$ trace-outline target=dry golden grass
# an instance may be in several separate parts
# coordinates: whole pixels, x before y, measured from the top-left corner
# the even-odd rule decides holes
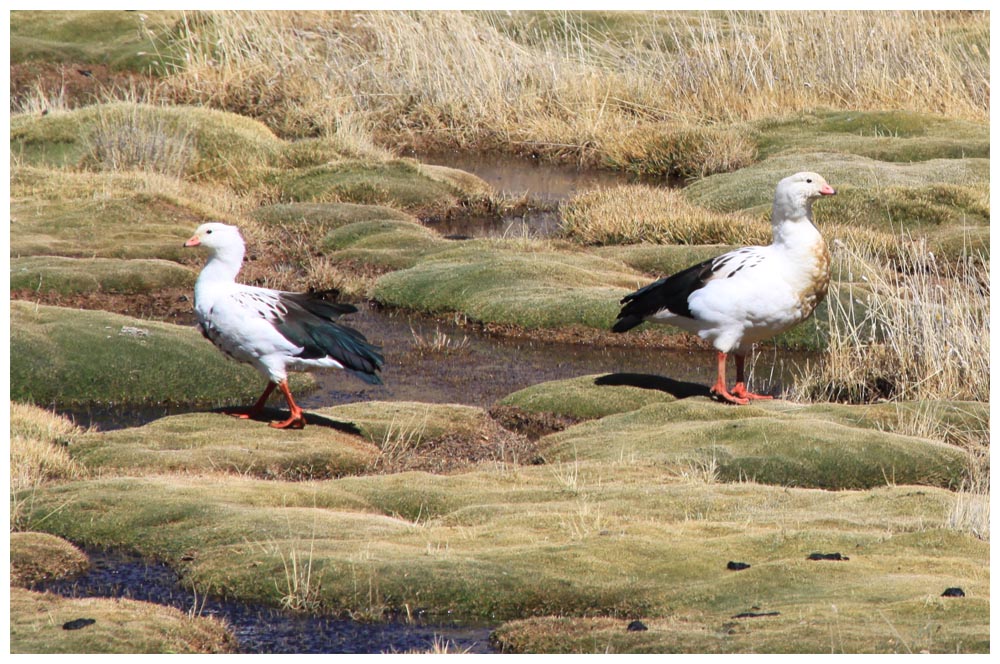
[[[745,162],[752,148],[744,135],[711,129],[711,123],[743,121],[811,108],[910,109],[980,120],[989,117],[988,15],[976,12],[678,12],[602,13],[603,28],[589,12],[561,14],[436,12],[219,12],[191,14],[181,28],[185,67],[169,79],[163,94],[184,103],[203,103],[260,118],[282,136],[369,133],[396,144],[419,147],[488,148],[621,167],[647,161],[651,170],[664,172],[691,160],[668,163],[676,145],[695,138],[699,169],[727,169]]]
[[[20,522],[32,491],[48,480],[81,478],[86,473],[70,457],[66,444],[85,432],[67,419],[33,405],[10,402],[10,521],[12,529]]]
[[[729,244],[752,245],[769,244],[771,237],[770,225],[765,220],[741,213],[724,214],[712,211],[688,201],[680,190],[651,187],[643,185],[627,185],[608,189],[595,189],[576,196],[562,208],[561,234],[588,245],[627,244],[643,242],[666,244]]]
[[[960,400],[989,401],[989,262],[973,256],[956,263],[938,261],[922,241],[902,237],[895,256],[887,256],[862,243],[838,242],[835,247],[834,274],[842,279],[830,289],[829,346],[823,363],[797,381],[796,396],[803,398],[855,402],[868,402],[884,398],[899,400]]]

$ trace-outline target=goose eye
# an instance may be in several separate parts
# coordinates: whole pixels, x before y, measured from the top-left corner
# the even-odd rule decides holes
[[[809,178],[805,181],[808,183],[812,183],[814,181],[810,178]]]
[[[213,231],[212,230],[208,230],[207,229],[206,234],[212,234]]]

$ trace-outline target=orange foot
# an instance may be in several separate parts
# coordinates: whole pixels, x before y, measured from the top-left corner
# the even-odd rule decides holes
[[[270,427],[278,429],[303,429],[305,425],[305,420],[304,416],[301,412],[297,414],[294,414],[287,420],[279,422],[274,422],[268,423]]]
[[[720,400],[724,402],[739,405],[746,405],[749,403],[749,399],[741,395],[733,394],[726,390],[725,385],[714,385],[709,391]]]
[[[772,395],[764,395],[748,392],[743,382],[739,382],[734,385],[732,394],[739,398],[746,400],[770,400],[774,398]]]

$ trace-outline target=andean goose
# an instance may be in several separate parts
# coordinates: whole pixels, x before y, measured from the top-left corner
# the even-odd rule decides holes
[[[195,287],[195,311],[202,333],[230,358],[253,365],[268,381],[264,393],[250,409],[229,413],[242,418],[249,418],[260,413],[272,391],[277,387],[285,397],[291,412],[288,420],[270,423],[274,428],[302,428],[305,423],[304,412],[294,401],[287,383],[287,371],[312,371],[320,369],[344,369],[372,385],[381,383],[377,373],[384,361],[379,348],[368,343],[360,332],[335,322],[338,316],[357,311],[353,305],[330,302],[310,293],[294,293],[244,285],[235,282],[244,257],[245,245],[237,227],[215,222],[201,224],[184,247],[206,247],[210,252],[208,261],[198,277]]]
[[[771,217],[773,240],[769,246],[744,247],[721,255],[659,280],[626,296],[613,331],[624,332],[646,321],[674,325],[710,341],[718,351],[718,378],[710,391],[723,401],[743,405],[751,399],[768,399],[773,397],[748,392],[744,383],[745,356],[754,343],[767,339],[805,320],[826,295],[830,277],[830,254],[822,237],[812,222],[812,204],[816,199],[837,193],[821,176],[810,172],[801,172],[781,180],[776,189]],[[732,392],[727,391],[725,376],[726,357],[730,353],[735,354],[736,382]]]

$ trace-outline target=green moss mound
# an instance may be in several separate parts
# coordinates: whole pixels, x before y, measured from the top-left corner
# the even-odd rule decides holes
[[[476,321],[516,325],[528,328],[571,326],[578,325],[603,329],[609,328],[618,311],[618,300],[638,283],[636,275],[623,270],[620,263],[581,253],[556,251],[532,247],[526,251],[504,248],[485,242],[472,241],[459,244],[409,268],[385,275],[376,284],[373,297],[384,304],[432,313],[459,312]]]
[[[451,404],[439,404],[415,402],[390,402],[368,401],[326,408],[319,413],[355,424],[364,438],[381,447],[402,440],[415,449],[423,442],[430,441],[448,435],[470,436],[484,428],[488,416],[481,408]]]
[[[231,183],[238,190],[273,163],[283,144],[265,125],[236,114],[203,108],[158,106],[122,103],[89,106],[70,111],[37,116],[19,115],[11,119],[10,149],[25,165],[52,167],[86,167],[98,170],[147,170],[194,179]]]
[[[308,414],[309,426],[299,431],[276,430],[259,421],[236,419],[220,413],[210,414],[203,413],[174,416],[160,419],[143,426],[108,432],[91,433],[79,439],[70,450],[74,459],[89,468],[128,474],[148,472],[226,472],[265,479],[303,480],[328,478],[363,472],[373,460],[377,450],[358,435],[349,432],[354,428],[350,423],[334,421]]]
[[[621,459],[672,466],[680,472],[706,472],[723,481],[752,481],[760,483],[830,489],[870,488],[890,484],[920,484],[959,488],[967,465],[967,453],[956,447],[918,438],[839,424],[787,410],[779,401],[733,409],[718,404],[703,396],[680,401],[650,404],[639,409],[580,424],[541,439],[538,451],[550,462],[563,462],[581,459],[610,462]]]
[[[183,249],[183,243],[197,226],[209,219],[234,221],[201,202],[207,194],[197,186],[140,174],[82,173],[27,167],[14,167],[11,176],[11,217],[10,252],[13,257],[58,255],[79,258],[162,259],[183,262],[192,260],[191,251]],[[168,185],[169,191],[159,192],[158,185]]]
[[[11,399],[39,404],[66,406],[89,404],[121,405],[130,404],[246,404],[263,391],[263,381],[253,368],[228,360],[194,329],[97,311],[85,311],[13,301],[11,305]]]
[[[348,611],[376,617],[405,606],[426,607],[432,617],[506,619],[545,615],[668,618],[679,614],[706,629],[755,606],[797,616],[844,603],[860,608],[850,624],[890,604],[923,602],[952,586],[962,586],[969,597],[988,596],[989,544],[944,528],[956,499],[952,493],[932,487],[888,486],[866,491],[831,492],[741,483],[729,485],[685,480],[657,465],[579,461],[554,465],[484,470],[449,476],[410,473],[309,482],[263,482],[237,477],[193,477],[103,478],[44,487],[36,494],[28,520],[32,526],[90,546],[120,546],[164,559],[180,568],[183,582],[200,590],[279,605],[293,603],[314,611]],[[291,560],[310,567],[310,582],[287,576]],[[979,605],[968,617],[981,635],[988,621],[988,612]],[[810,561],[805,558],[813,552],[843,552],[847,561]],[[753,568],[738,575],[725,570],[729,560],[747,561]]]
[[[989,183],[989,160],[981,158],[935,159],[912,163],[897,163],[880,161],[862,156],[829,152],[811,152],[799,154],[783,154],[733,173],[719,174],[702,179],[685,188],[685,194],[694,202],[717,211],[730,211],[760,207],[770,209],[777,181],[802,170],[811,170],[819,173],[838,190],[847,186],[873,191],[884,197],[888,196],[892,188],[939,187],[943,185],[974,186]],[[825,200],[815,206],[814,211],[821,229],[824,223],[841,221],[825,212]]]
[[[653,376],[644,377],[648,388],[623,383],[634,382],[638,384],[640,380],[629,381],[629,376],[602,374],[576,377],[569,379],[539,383],[510,394],[499,401],[500,405],[513,406],[532,413],[549,413],[579,419],[597,419],[608,415],[636,410],[649,404],[677,399],[670,389],[680,395],[685,395],[699,387]]]
[[[10,576],[11,586],[24,587],[47,580],[71,576],[89,568],[89,560],[78,548],[66,541],[45,533],[33,532],[11,532],[10,537]]]
[[[144,72],[149,71],[164,72],[173,61],[169,44],[165,41],[180,16],[179,12],[81,11],[13,11],[10,15],[10,41],[11,63],[33,61],[107,64],[113,68]]]
[[[836,152],[849,153],[880,161],[905,163],[941,159],[989,158],[989,127],[985,124],[907,111],[818,111],[752,123],[759,133],[757,141],[760,158],[766,159],[785,152]]]
[[[322,243],[324,253],[334,260],[356,262],[372,266],[382,270],[396,270],[413,267],[422,259],[446,248],[450,244],[433,231],[411,220],[386,220],[361,221],[337,228],[326,235]]]
[[[55,292],[66,295],[93,292],[131,294],[144,293],[169,288],[192,288],[196,277],[194,270],[169,261],[155,259],[135,260],[92,258],[71,258],[55,256],[35,256],[23,258],[13,258],[10,263],[11,289],[28,289],[40,292]]]
[[[126,599],[66,598],[47,593],[39,593],[21,589],[11,589],[10,619],[11,653],[58,654],[87,653],[155,654],[168,653],[221,653],[235,651],[235,640],[220,620],[204,617],[193,617],[178,609]],[[83,615],[95,621],[81,629],[63,629],[62,625],[78,619]]]
[[[383,162],[360,160],[344,160],[330,164],[276,173],[273,180],[284,199],[297,202],[350,202],[368,205],[388,205],[406,210],[422,211],[448,208],[455,205],[464,194],[455,184],[456,180],[430,177],[417,162],[410,160],[394,160]]]
[[[352,203],[286,203],[261,207],[251,213],[252,218],[267,224],[305,226],[324,230],[328,230],[362,222],[391,220],[392,221],[415,221],[410,215],[390,207],[373,205],[364,205]]]

